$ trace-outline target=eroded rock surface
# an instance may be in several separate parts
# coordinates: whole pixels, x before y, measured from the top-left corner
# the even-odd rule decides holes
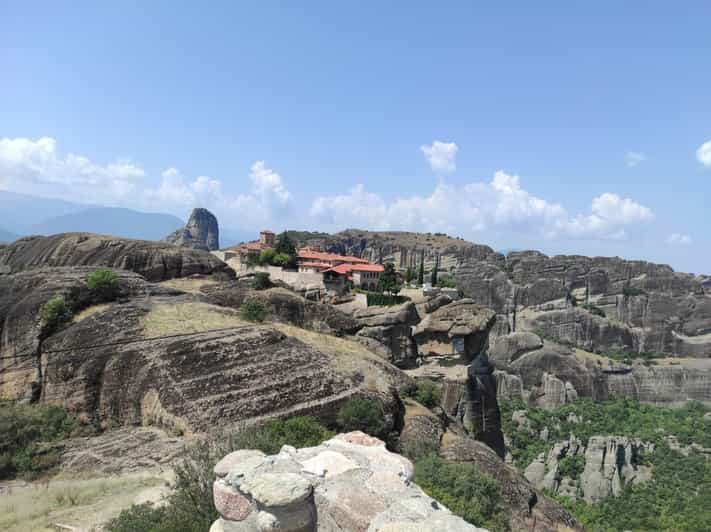
[[[25,237],[0,250],[0,274],[10,274],[36,268],[64,266],[84,266],[105,267],[132,271],[141,275],[150,281],[158,281],[197,274],[225,273],[234,277],[234,272],[223,262],[209,252],[175,246],[171,244],[127,239],[89,233],[66,233],[45,237],[39,236]]]
[[[403,457],[387,451],[383,442],[359,432],[338,435],[316,447],[297,449],[285,445],[278,455],[268,456],[252,451],[238,451],[227,456],[216,467],[217,478],[213,490],[215,505],[222,517],[212,526],[212,532],[228,531],[332,532],[351,531],[374,532],[418,531],[423,532],[473,532],[483,530],[467,523],[427,495],[413,483],[413,464]]]
[[[186,225],[163,239],[166,242],[183,247],[208,251],[219,250],[219,227],[217,218],[208,210],[204,208],[194,208]]]

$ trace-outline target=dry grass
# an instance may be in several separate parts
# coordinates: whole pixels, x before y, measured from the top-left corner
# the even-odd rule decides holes
[[[152,337],[165,335],[198,332],[244,326],[250,324],[240,318],[238,312],[234,310],[204,303],[189,302],[174,304],[156,304],[143,319],[143,333],[145,337]]]
[[[77,313],[72,317],[72,322],[77,323],[82,321],[91,316],[108,308],[111,304],[97,304],[84,309]]]
[[[404,375],[401,371],[391,366],[381,357],[375,354],[362,345],[352,340],[314,332],[291,325],[280,323],[273,323],[274,327],[288,336],[295,338],[312,347],[324,353],[332,355],[334,359],[332,363],[335,370],[342,374],[353,375],[359,374],[364,376],[364,387],[373,390],[382,390],[391,385],[399,386],[403,383]],[[379,370],[373,370],[374,364]]]
[[[205,286],[217,284],[216,280],[208,278],[176,278],[159,283],[163,286],[188,293],[197,294],[201,294],[201,288]]]
[[[145,502],[146,498],[156,501],[160,499],[161,493],[159,488],[166,484],[166,479],[158,475],[142,474],[134,474],[122,476],[77,480],[54,480],[35,483],[28,487],[19,487],[0,495],[0,530],[7,532],[45,531],[56,530],[55,524],[62,524],[77,527],[83,530],[98,530],[100,525],[116,515],[123,509],[136,502]]]

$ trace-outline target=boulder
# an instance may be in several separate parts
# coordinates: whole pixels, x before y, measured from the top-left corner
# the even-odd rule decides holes
[[[219,250],[219,228],[217,218],[209,210],[202,208],[194,208],[185,227],[177,230],[163,239],[164,241],[177,246],[208,251]]]
[[[406,458],[389,452],[382,441],[359,432],[338,435],[316,447],[297,449],[285,446],[276,456],[259,456],[252,451],[239,451],[230,455],[229,462],[235,466],[216,480],[213,489],[214,501],[222,517],[213,525],[214,529],[260,532],[326,532],[349,531],[376,532],[416,530],[423,532],[474,532],[481,530],[454,515],[413,483],[413,466]],[[249,461],[249,467],[239,460],[243,457]]]
[[[490,360],[497,369],[506,370],[512,362],[525,353],[539,349],[543,347],[543,342],[537,335],[531,332],[520,331],[496,337],[491,341],[488,353]]]
[[[415,305],[410,302],[400,305],[386,307],[382,306],[373,306],[355,311],[353,316],[360,327],[356,339],[399,367],[411,367],[415,364],[417,357],[417,347],[412,338],[412,328],[420,320]]]
[[[420,356],[439,355],[447,355],[459,357],[468,362],[472,361],[487,345],[489,332],[496,321],[496,315],[492,310],[484,308],[476,304],[470,299],[462,299],[441,307],[426,316],[417,326],[414,335]]]

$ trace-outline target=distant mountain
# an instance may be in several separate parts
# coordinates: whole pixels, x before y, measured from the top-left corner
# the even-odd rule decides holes
[[[89,232],[145,240],[159,240],[184,225],[184,221],[173,215],[157,213],[145,213],[122,208],[94,207],[77,212],[49,218],[31,227],[30,234],[36,234],[47,235],[70,232]]]
[[[22,235],[31,234],[33,226],[43,220],[81,211],[95,206],[69,202],[61,200],[28,195],[5,191],[0,191],[0,227],[10,232]]]
[[[7,243],[12,242],[19,238],[21,236],[10,232],[0,229],[0,243]]]
[[[236,230],[219,227],[219,237],[221,249],[224,249],[241,243],[255,240],[259,238],[259,233],[256,231]]]

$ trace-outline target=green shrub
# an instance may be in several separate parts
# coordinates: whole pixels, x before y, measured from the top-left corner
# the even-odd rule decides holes
[[[174,468],[176,477],[174,488],[165,507],[159,508],[148,505],[135,505],[124,511],[106,526],[107,532],[204,532],[220,516],[214,507],[212,488],[215,479],[214,466],[224,456],[238,449],[258,449],[271,454],[279,451],[282,445],[288,444],[299,447],[316,445],[333,435],[314,419],[309,417],[295,417],[285,421],[273,420],[262,425],[243,430],[231,436],[212,441],[202,441],[194,445],[188,450],[184,459]]]
[[[66,302],[63,296],[55,296],[46,302],[42,307],[40,311],[41,322],[45,333],[50,334],[57,330],[72,318],[72,312],[69,306]]]
[[[604,318],[606,315],[604,311],[600,308],[593,304],[587,303],[586,303],[581,306],[586,310],[588,310],[591,314],[599,316]]]
[[[144,503],[133,505],[129,509],[124,509],[118,516],[111,520],[105,525],[105,529],[109,532],[168,532],[165,524],[170,518],[168,508],[164,506],[154,506],[150,503]]]
[[[240,308],[240,316],[247,321],[258,322],[262,322],[270,315],[270,311],[266,303],[257,298],[249,298]]]
[[[473,463],[451,463],[442,459],[435,454],[431,454],[417,461],[415,467],[415,482],[429,495],[442,503],[453,512],[474,525],[494,530],[509,530],[507,515],[503,505],[500,486],[494,479],[480,471]]]
[[[457,284],[454,278],[450,277],[443,277],[438,280],[438,286],[442,288],[457,288]]]
[[[110,269],[98,269],[87,276],[87,285],[94,297],[94,301],[98,303],[112,301],[116,299],[120,292],[120,288],[118,275]]]
[[[57,441],[68,437],[77,429],[77,422],[63,408],[56,406],[32,405],[22,405],[0,399],[0,479],[13,478],[17,476],[32,478],[55,467],[59,459],[57,452],[41,444]]]
[[[254,277],[252,283],[252,288],[256,290],[262,290],[270,288],[272,285],[270,278],[270,274],[266,272],[257,272]]]
[[[291,445],[295,447],[308,447],[315,446],[332,437],[333,433],[328,430],[315,419],[307,416],[300,416],[284,420],[271,420],[262,425],[242,430],[233,437],[233,446],[237,448],[252,449],[257,449],[269,454],[277,454],[283,445]]]
[[[372,292],[365,292],[367,295],[367,306],[393,306],[402,304],[410,300],[410,298],[406,296],[402,296],[391,294],[387,294]]]
[[[417,380],[413,386],[401,390],[401,394],[406,397],[410,397],[428,408],[432,408],[440,404],[442,393],[442,388],[431,380]]]
[[[345,431],[352,431],[359,430],[364,432],[373,436],[382,436],[385,429],[385,424],[384,413],[380,403],[374,400],[358,397],[354,397],[347,402],[338,412],[337,420],[340,427]]]
[[[623,287],[623,295],[626,297],[638,296],[647,294],[646,293],[643,289],[642,289],[628,285],[627,285]]]
[[[574,455],[570,456],[566,456],[558,462],[558,473],[559,477],[569,477],[572,479],[577,479],[583,472],[585,465],[585,458],[581,455]]]

